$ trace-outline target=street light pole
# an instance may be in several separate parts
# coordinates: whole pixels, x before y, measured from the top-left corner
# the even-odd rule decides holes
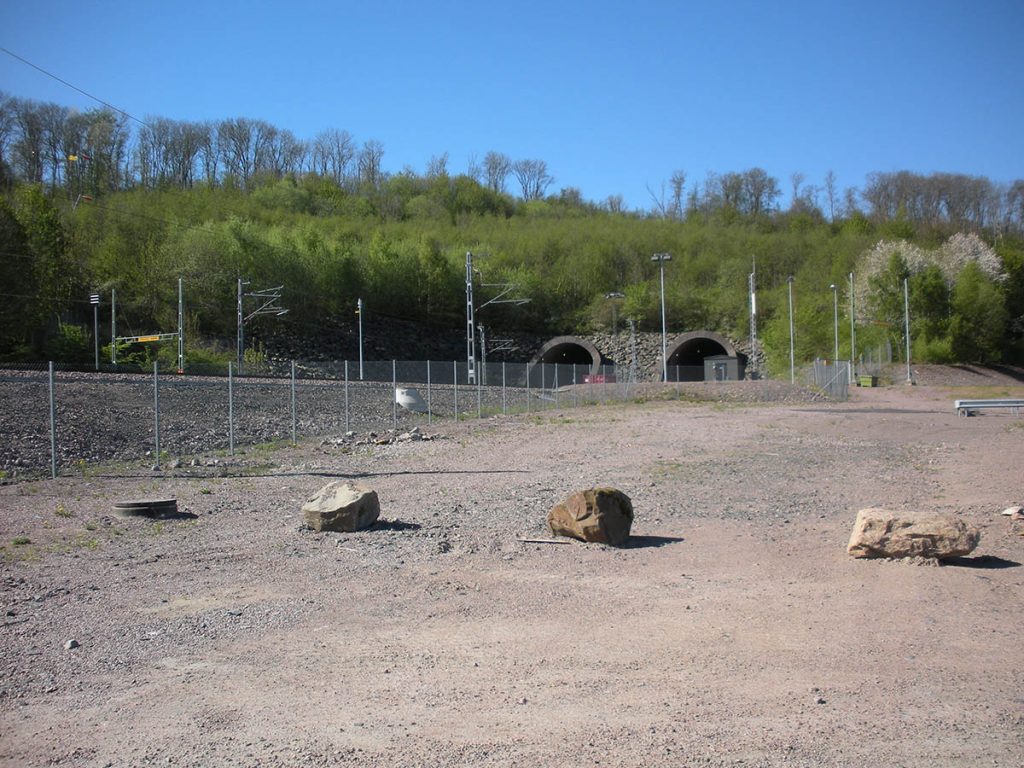
[[[854,272],[849,272],[850,292],[850,322],[851,344],[851,373],[855,373],[856,369],[856,341],[855,318],[855,295]]]
[[[836,284],[831,284],[830,287],[832,289],[834,296],[834,361],[838,363],[839,355],[838,324],[838,290]]]
[[[791,384],[795,384],[795,360],[794,337],[793,302],[793,276],[788,277],[789,327],[790,364],[791,378]]]
[[[359,353],[359,376],[360,380],[364,380],[364,366],[363,343],[363,303],[361,298],[357,298],[358,329]]]
[[[910,328],[909,305],[909,296],[908,279],[904,278],[904,286],[905,321],[906,353],[907,384],[913,384],[913,380],[911,370],[911,341]]]
[[[660,277],[661,314],[662,324],[662,346],[663,382],[667,380],[667,332],[665,302],[664,279],[664,263],[672,259],[671,254],[665,253],[657,253],[652,256],[650,260],[659,262]]]
[[[241,277],[238,277],[237,282],[236,323],[237,327],[236,338],[236,365],[240,374],[243,368],[244,332],[243,301],[243,281]]]

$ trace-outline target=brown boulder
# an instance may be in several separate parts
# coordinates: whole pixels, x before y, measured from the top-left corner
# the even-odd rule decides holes
[[[629,536],[633,518],[633,508],[628,496],[615,488],[594,488],[575,492],[552,508],[548,516],[548,525],[553,535],[573,538],[588,542],[596,542],[619,546],[625,543]]]
[[[977,546],[981,533],[955,516],[895,512],[879,508],[867,508],[859,511],[848,545],[848,553],[854,557],[867,558],[899,558],[918,557],[942,559],[967,555]]]
[[[307,525],[315,531],[337,531],[352,532],[368,527],[378,520],[380,512],[379,501],[377,493],[365,485],[348,481],[336,481],[323,487],[303,505],[302,509]]]

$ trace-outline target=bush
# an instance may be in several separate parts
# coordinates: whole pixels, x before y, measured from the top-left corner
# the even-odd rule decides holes
[[[95,353],[91,334],[86,326],[60,323],[57,332],[50,340],[46,348],[46,352],[49,359],[65,363],[86,363],[94,361]]]
[[[914,359],[923,363],[947,364],[954,362],[951,339],[946,336],[935,338],[916,339],[913,344],[913,351]]]

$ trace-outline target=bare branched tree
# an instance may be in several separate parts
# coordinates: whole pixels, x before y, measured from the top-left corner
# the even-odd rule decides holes
[[[824,181],[826,198],[830,222],[834,223],[835,219],[837,203],[837,196],[836,175],[831,169],[826,172]]]
[[[431,157],[427,164],[426,171],[426,179],[432,179],[448,175],[447,169],[449,158],[448,152],[445,152],[440,155],[436,155]]]
[[[357,160],[359,181],[373,188],[379,188],[383,178],[381,165],[384,152],[383,144],[376,140],[370,140],[364,143]]]
[[[512,169],[512,160],[507,156],[499,152],[491,151],[485,155],[484,162],[484,171],[487,187],[496,193],[504,192],[506,180]]]
[[[553,183],[554,179],[547,171],[546,161],[541,160],[525,159],[514,162],[512,166],[512,171],[521,186],[523,200],[537,200],[542,199],[548,187]]]

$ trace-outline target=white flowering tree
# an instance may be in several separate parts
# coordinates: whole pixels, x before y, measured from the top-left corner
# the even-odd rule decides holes
[[[863,253],[858,262],[855,279],[857,298],[857,322],[865,326],[862,337],[865,344],[879,343],[886,339],[898,350],[904,347],[904,315],[903,280],[908,280],[915,358],[937,362],[993,360],[998,346],[994,340],[1001,336],[1006,314],[1000,286],[1007,278],[997,253],[975,234],[957,233],[936,249],[927,250],[905,240],[882,241]],[[967,296],[985,298],[985,308],[975,307]]]

